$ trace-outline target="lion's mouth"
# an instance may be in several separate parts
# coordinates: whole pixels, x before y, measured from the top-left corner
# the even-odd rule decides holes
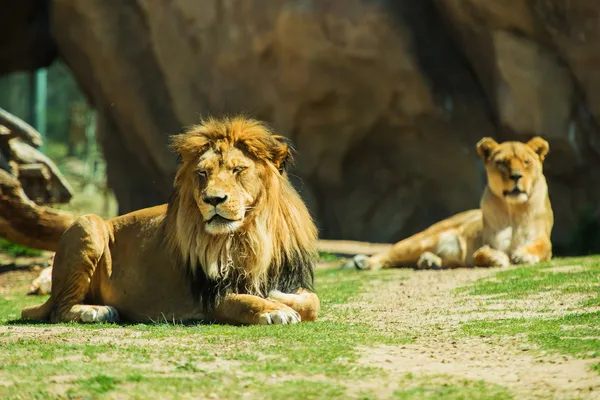
[[[510,191],[504,191],[503,194],[505,197],[509,197],[518,196],[522,194],[524,194],[526,193],[518,188],[515,188]]]
[[[209,219],[206,223],[208,224],[219,225],[225,225],[236,222],[238,222],[241,220],[235,220],[226,218],[218,214],[215,214],[214,216]]]

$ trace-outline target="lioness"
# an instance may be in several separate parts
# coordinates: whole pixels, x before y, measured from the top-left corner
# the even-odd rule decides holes
[[[140,210],[105,221],[95,215],[86,215],[78,219],[62,236],[54,259],[51,296],[45,304],[23,309],[22,317],[28,319],[49,319],[53,322],[111,322],[122,320],[137,322],[207,320],[238,324],[289,324],[316,319],[320,306],[318,297],[312,292],[317,233],[315,225],[305,205],[288,180],[286,166],[291,160],[290,147],[282,136],[273,135],[263,123],[241,117],[207,120],[172,138],[172,148],[179,154],[182,164],[175,177],[173,194],[168,204]]]
[[[484,161],[487,178],[487,184],[478,209],[467,211],[437,223],[425,230],[395,244],[390,250],[369,257],[362,255],[356,255],[351,263],[359,269],[374,269],[399,266],[426,268],[447,268],[473,266],[487,267],[514,264],[532,264],[552,257],[552,247],[550,237],[553,224],[553,213],[548,194],[548,189],[542,166],[543,161],[549,150],[548,142],[539,137],[535,137],[526,143],[510,141],[499,144],[491,138],[483,138],[476,146],[478,156]]]

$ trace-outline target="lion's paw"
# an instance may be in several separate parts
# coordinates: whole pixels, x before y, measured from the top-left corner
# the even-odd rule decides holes
[[[116,322],[120,319],[117,311],[114,307],[110,306],[91,306],[81,311],[80,317],[81,321],[85,323],[95,323],[108,322],[106,323]]]
[[[287,306],[283,306],[282,308],[265,312],[259,315],[259,325],[280,325],[295,324],[301,321],[300,315],[294,310]]]
[[[540,260],[539,256],[535,255],[523,250],[516,250],[511,256],[511,262],[514,264],[534,264],[539,262]]]
[[[442,259],[434,253],[430,252],[424,252],[419,258],[417,262],[417,267],[421,269],[430,269],[432,268],[437,269],[442,268]]]

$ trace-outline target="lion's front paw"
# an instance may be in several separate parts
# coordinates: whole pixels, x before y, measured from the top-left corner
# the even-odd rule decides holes
[[[265,311],[259,315],[259,324],[264,325],[278,325],[295,324],[301,321],[301,318],[298,312],[287,306],[280,304],[277,309]]]
[[[103,322],[110,323],[119,322],[119,316],[118,312],[115,307],[109,306],[82,306],[80,317],[82,323],[101,323]]]
[[[514,264],[534,264],[539,262],[540,260],[539,256],[530,253],[524,250],[516,250],[511,256],[511,262]]]
[[[417,267],[421,269],[429,269],[433,268],[438,269],[442,267],[442,259],[438,256],[431,252],[424,252],[419,258],[417,262]]]

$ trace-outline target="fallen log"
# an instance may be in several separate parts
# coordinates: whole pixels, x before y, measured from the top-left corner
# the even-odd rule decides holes
[[[342,256],[353,256],[358,254],[371,255],[385,251],[387,251],[393,244],[374,243],[340,240],[327,240],[321,239],[318,243],[317,247],[319,252],[324,252]]]
[[[0,169],[0,236],[12,242],[32,248],[43,250],[56,251],[61,234],[74,222],[77,215],[37,205],[27,197],[19,181],[7,172]]]
[[[10,135],[21,138],[21,139],[35,147],[39,147],[42,143],[42,138],[40,133],[36,131],[33,127],[24,121],[5,110],[0,107],[0,125],[5,126],[8,130]]]

